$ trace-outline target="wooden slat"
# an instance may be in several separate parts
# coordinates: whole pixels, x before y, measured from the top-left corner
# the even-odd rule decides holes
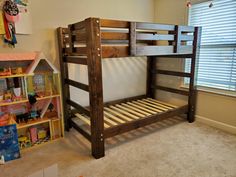
[[[116,28],[128,28],[129,26],[129,22],[127,21],[111,20],[107,19],[100,19],[101,23],[101,27],[105,27]]]
[[[81,55],[85,55],[86,57],[87,53],[87,48],[85,47],[75,47],[75,49],[74,49],[76,53],[76,54]]]
[[[183,72],[171,71],[164,70],[156,69],[158,70],[154,70],[153,73],[167,75],[177,76],[182,77],[191,77],[191,75],[192,74]]]
[[[174,29],[174,25],[169,25],[161,24],[153,23],[137,22],[137,29],[153,30],[162,30],[173,31]]]
[[[149,109],[147,109],[141,106],[134,103],[129,102],[126,104],[130,104],[129,105],[142,110],[152,114],[154,114],[159,113],[157,111],[153,111]]]
[[[77,32],[75,35],[75,41],[82,42],[86,42],[87,33],[84,31],[82,32]]]
[[[132,114],[131,114],[128,112],[113,106],[110,106],[111,109],[112,107],[112,109],[117,111],[131,118],[135,119],[139,119],[140,118],[136,116]]]
[[[179,49],[178,53],[183,54],[192,54],[193,52],[193,46],[189,45],[181,45],[180,47],[179,45]]]
[[[81,22],[74,23],[73,25],[75,30],[80,30],[84,28],[85,28],[85,21],[81,21]]]
[[[179,24],[179,28],[181,32],[194,32],[194,27],[192,26],[180,26]]]
[[[173,46],[137,46],[136,49],[137,50],[136,55],[139,56],[152,56],[165,55],[173,53]]]
[[[104,106],[108,106],[107,107],[111,105],[113,105],[120,104],[125,102],[132,101],[140,99],[146,98],[146,95],[140,95],[138,96],[130,97],[117,100],[113,101],[111,101],[104,103]]]
[[[104,114],[114,120],[120,123],[125,123],[125,121],[119,118],[118,118],[115,116],[106,111],[104,111]]]
[[[127,117],[128,116],[123,116],[125,115],[121,114],[118,112],[109,108],[105,107],[104,109],[107,111],[108,111],[113,114],[118,116],[123,119],[127,121],[132,121],[132,119]]]
[[[104,40],[129,40],[129,34],[127,33],[110,32],[102,32],[101,35],[101,39]]]
[[[77,113],[77,114],[74,115],[77,117],[85,123],[89,125],[90,127],[91,124],[89,119]]]
[[[154,101],[161,104],[174,108],[177,108],[177,106],[164,102],[162,102],[162,101],[149,98],[146,99],[153,101]]]
[[[91,135],[90,135],[76,124],[73,120],[72,118],[71,122],[71,126],[83,135],[87,140],[91,141]]]
[[[145,114],[142,114],[134,111],[130,109],[120,105],[116,105],[116,107],[119,107],[121,109],[129,112],[140,117],[145,117]]]
[[[89,90],[89,86],[85,84],[75,81],[69,79],[65,79],[65,83],[75,87],[83,90],[88,92]]]
[[[150,124],[160,121],[164,120],[164,119],[172,117],[178,115],[183,114],[187,112],[187,106],[183,106],[176,109],[170,110],[172,111],[165,112],[161,114],[157,114],[146,117],[142,119],[137,120],[130,122],[125,123],[118,126],[111,127],[105,130],[107,131],[103,132],[105,133],[105,138],[113,137],[113,136],[127,132],[138,128],[143,127]]]
[[[164,111],[168,111],[168,109],[164,108],[154,104],[147,102],[139,100],[138,101],[138,102],[149,106],[152,107],[157,108],[159,110]]]
[[[121,57],[125,57],[129,56],[129,47],[127,46],[102,46],[102,57],[105,58]]]
[[[139,102],[140,101],[134,101],[131,103],[134,103],[138,105],[148,109],[156,112],[159,113],[163,112],[163,111],[156,108],[154,108],[152,107]]]
[[[64,62],[76,64],[87,65],[87,60],[88,59],[77,56],[65,56],[64,58]]]
[[[143,101],[149,102],[158,106],[162,107],[166,109],[172,109],[174,108],[166,105],[164,105],[162,104],[153,100],[154,99],[143,99]]]
[[[67,99],[66,103],[67,101],[67,105],[68,104],[73,107],[75,108],[82,113],[88,116],[90,116],[90,111],[82,106],[78,104],[71,100]]]
[[[188,96],[189,94],[189,92],[184,90],[181,90],[173,88],[161,86],[156,85],[156,86],[153,87],[153,88],[165,91],[174,93]]]
[[[180,38],[181,41],[193,41],[194,38],[193,35],[181,35]]]
[[[161,40],[159,41],[164,40],[173,41],[174,39],[174,35],[170,35],[158,34],[152,33],[154,34],[148,33],[137,33],[137,40],[152,40],[150,41],[155,40]]]
[[[146,116],[151,115],[151,113],[141,110],[138,108],[136,108],[127,104],[123,103],[122,102],[122,106],[124,106],[139,113],[146,115]]]
[[[105,116],[104,115],[104,120],[112,125],[115,125],[113,126],[118,125],[115,121],[112,120]]]

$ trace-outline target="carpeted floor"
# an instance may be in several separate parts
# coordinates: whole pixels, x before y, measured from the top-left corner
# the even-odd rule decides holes
[[[21,159],[10,162],[0,167],[0,177],[24,177],[50,165],[54,164],[58,164],[60,177],[77,177],[81,176],[86,177],[236,177],[236,136],[228,134],[219,130],[207,126],[200,123],[196,123],[190,124],[184,121],[180,118],[176,117],[163,122],[159,123],[134,131],[107,140],[106,147],[106,156],[98,160],[93,159],[90,155],[90,144],[80,135],[75,131],[68,132],[65,138],[43,146],[34,148],[23,152]]]

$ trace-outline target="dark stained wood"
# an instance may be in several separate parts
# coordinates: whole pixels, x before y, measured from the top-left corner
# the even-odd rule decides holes
[[[73,23],[74,26],[75,31],[76,30],[80,30],[84,28],[85,28],[85,21],[80,21],[82,22],[78,22],[74,24]]]
[[[75,52],[74,47],[74,40],[72,34],[72,33],[74,30],[74,25],[68,25],[68,32],[69,30],[68,34],[69,38],[68,36],[68,41],[69,45],[67,50],[69,54],[71,54]],[[65,47],[67,47],[66,45]]]
[[[89,91],[89,86],[85,84],[77,82],[78,81],[74,81],[69,79],[65,79],[65,83],[75,87],[81,89],[85,91]]]
[[[105,58],[121,57],[125,57],[129,56],[129,47],[127,46],[102,46],[102,57]]]
[[[114,20],[104,19],[100,19],[101,23],[101,27],[117,28],[129,28],[129,22],[125,21]]]
[[[137,23],[137,29],[153,30],[161,30],[174,31],[174,27],[176,26],[172,25],[160,24],[154,23],[138,22]]]
[[[129,43],[130,47],[130,55],[132,56],[136,56],[136,22],[130,22],[129,35],[130,33],[130,45]]]
[[[75,47],[74,50],[76,53],[76,54],[80,55],[84,56],[82,55],[86,56],[87,54],[87,47]]]
[[[139,119],[134,121],[128,122],[124,124],[121,124],[117,126],[114,126],[110,128],[105,129],[105,138],[107,138],[115,136],[132,130],[148,125],[156,122],[161,121],[167,118],[173,117],[174,116],[183,114],[187,112],[187,106],[183,106],[181,107],[176,109],[170,110],[170,111],[159,114],[148,116],[142,119]]]
[[[196,79],[195,72],[196,64],[196,60],[198,56],[199,52],[200,45],[201,39],[200,41],[201,33],[201,28],[199,27],[195,27],[194,37],[193,48],[193,55],[191,63],[191,74],[189,86],[189,91],[188,106],[189,104],[188,111],[188,121],[191,122],[189,123],[194,122],[195,118],[195,114],[196,100],[196,85],[195,87]]]
[[[122,103],[126,102],[133,101],[141,99],[146,98],[146,95],[142,95],[138,96],[132,97],[120,99],[119,100],[111,101],[104,103],[104,106],[108,106]]]
[[[85,109],[84,107],[69,99],[66,100],[67,104],[68,104],[76,109],[81,113],[86,115],[89,116],[91,115],[90,110],[89,111],[86,107]]]
[[[97,18],[90,18],[86,20],[87,43],[88,68],[89,82],[89,93],[90,105],[91,117],[90,115],[91,123],[91,135],[92,151],[92,155],[97,159],[102,157],[105,155],[104,138],[104,129],[103,106],[103,93],[102,76],[102,72],[101,49],[101,36],[100,27],[101,23],[99,19]]]
[[[79,64],[83,65],[87,65],[87,58],[84,58],[77,56],[78,57],[74,56],[65,56],[63,61],[68,63]]]
[[[80,126],[76,124],[73,120],[73,118],[71,121],[72,127],[82,134],[87,140],[91,142],[91,135],[90,135],[85,131],[81,128],[80,127]]]
[[[150,41],[155,40],[161,40],[159,41],[164,40],[173,41],[174,39],[174,35],[166,35],[162,34],[150,33],[137,33],[137,40],[152,40]]]
[[[174,53],[179,53],[179,49],[181,44],[181,38],[180,40],[181,34],[181,30],[180,30],[178,25],[176,25],[175,28],[175,42],[174,49]]]
[[[154,71],[156,67],[156,58],[154,57],[147,57],[147,72],[146,87],[146,93],[147,97],[154,98],[155,96],[155,89],[152,88],[152,85],[156,85],[156,76],[152,73],[153,69]]]
[[[57,28],[58,47],[59,53],[59,58],[61,74],[61,88],[63,88],[63,91],[61,92],[62,96],[63,110],[63,114],[65,126],[65,128],[68,132],[71,127],[70,122],[71,115],[70,114],[71,109],[69,105],[67,105],[66,100],[68,98],[70,98],[69,86],[67,85],[65,85],[64,78],[67,78],[68,76],[68,67],[67,63],[64,63],[63,58],[65,50],[63,49],[64,35],[63,33],[67,30],[62,28]]]
[[[156,85],[156,86],[153,87],[153,88],[165,91],[174,93],[188,96],[189,94],[189,92],[184,90],[181,90],[173,88],[161,86]]]
[[[154,70],[153,73],[167,75],[169,75],[181,77],[191,77],[191,73],[187,73],[183,72],[171,71],[163,70],[157,69],[159,70]]]
[[[104,40],[129,40],[129,35],[128,33],[114,32],[102,32],[101,35],[101,39]]]

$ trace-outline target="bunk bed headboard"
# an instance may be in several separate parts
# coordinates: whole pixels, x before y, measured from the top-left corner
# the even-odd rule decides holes
[[[99,32],[99,36],[100,40],[98,42],[101,46],[100,50],[102,58],[124,57],[137,56],[154,56],[177,55],[185,55],[193,53],[194,37],[194,33],[197,29],[197,27],[188,26],[172,25],[151,23],[141,22],[134,22],[113,20],[99,19],[97,17],[96,21]],[[63,28],[64,39],[63,45],[65,48],[65,50],[69,55],[86,56],[87,52],[86,47],[88,30],[91,29],[88,24],[89,19],[84,20],[84,21],[70,25],[66,28]]]

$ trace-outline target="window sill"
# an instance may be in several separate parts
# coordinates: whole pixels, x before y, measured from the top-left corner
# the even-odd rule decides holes
[[[197,86],[197,91],[208,93],[215,94],[223,96],[231,97],[236,98],[236,92],[232,91],[228,91],[219,89],[212,88],[200,86]],[[188,88],[188,86],[186,85],[182,85],[179,87],[187,90]]]

